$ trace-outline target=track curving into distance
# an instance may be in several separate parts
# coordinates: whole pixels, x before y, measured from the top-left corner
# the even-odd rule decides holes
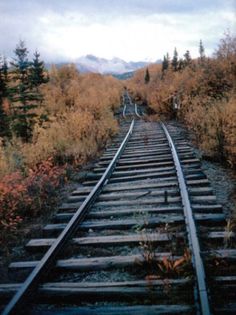
[[[52,221],[44,227],[41,237],[30,240],[26,245],[28,260],[12,262],[9,267],[14,276],[13,283],[0,285],[0,302],[9,301],[2,314],[58,315],[67,314],[95,315],[180,314],[233,314],[236,308],[234,303],[235,269],[233,264],[235,253],[234,247],[225,248],[224,244],[226,235],[224,230],[225,218],[198,160],[190,146],[174,123],[162,124],[140,120],[137,108],[126,91],[123,98],[123,119],[120,133],[106,150],[87,177],[59,208]],[[186,248],[190,251],[191,257],[190,265],[184,260]],[[226,298],[225,292],[230,292]]]

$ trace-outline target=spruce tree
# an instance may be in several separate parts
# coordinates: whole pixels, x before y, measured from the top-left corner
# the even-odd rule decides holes
[[[30,69],[30,77],[29,77],[31,84],[32,87],[34,87],[38,88],[41,84],[46,83],[47,83],[49,79],[47,75],[45,75],[45,73],[44,62],[40,60],[40,55],[38,51],[37,50],[34,54],[34,58],[31,64]]]
[[[148,68],[146,70],[144,81],[145,79],[145,84],[148,84],[150,80],[150,76]]]
[[[202,40],[200,40],[199,47],[200,60],[203,61],[205,57],[205,50],[203,45]]]
[[[170,62],[170,57],[168,52],[166,55],[166,60],[167,70],[169,68]]]
[[[178,69],[178,53],[176,47],[174,50],[173,58],[171,64],[174,71],[177,71]]]
[[[16,48],[14,52],[16,56],[15,60],[11,64],[13,69],[12,72],[12,78],[15,84],[11,89],[10,97],[12,104],[11,108],[12,110],[12,128],[16,135],[20,137],[25,141],[29,141],[35,121],[36,116],[35,110],[39,105],[41,98],[39,94],[35,92],[32,86],[30,79],[30,70],[31,64],[28,58],[28,51],[23,41],[20,41]]]
[[[178,62],[178,70],[180,70],[184,69],[185,65],[185,63],[183,59],[181,57]]]
[[[0,60],[0,137],[10,136],[9,123],[9,118],[6,113],[4,107],[4,99],[7,98],[8,94],[8,67],[6,59],[3,57],[1,57]]]
[[[166,69],[166,59],[165,55],[164,55],[162,63],[162,71],[163,73]]]
[[[185,66],[189,66],[190,65],[192,60],[191,57],[189,50],[188,49],[184,55],[184,62]]]
[[[168,54],[165,56],[164,56],[162,64],[162,72],[163,72],[168,69],[169,65],[169,58]]]

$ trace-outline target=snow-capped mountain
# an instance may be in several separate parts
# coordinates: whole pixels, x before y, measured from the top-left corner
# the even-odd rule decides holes
[[[114,58],[110,60],[104,58],[100,58],[93,55],[87,55],[79,58],[75,61],[75,63],[79,71],[84,72],[97,72],[103,74],[121,74],[134,71],[140,68],[147,66],[150,62],[143,61],[137,62],[127,62],[119,58]]]

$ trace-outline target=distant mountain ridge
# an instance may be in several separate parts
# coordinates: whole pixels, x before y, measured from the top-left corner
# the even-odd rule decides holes
[[[143,67],[148,66],[149,62],[142,61],[136,62],[130,61],[132,62],[127,62],[121,59],[116,57],[117,58],[110,59],[100,58],[93,55],[87,55],[81,57],[77,59],[75,63],[78,69],[82,72],[97,72],[103,74],[121,74],[129,72],[132,72]]]
[[[127,73],[131,73],[141,68],[148,66],[151,63],[146,61],[141,61],[135,62],[133,61],[127,62],[121,59],[116,57],[112,59],[110,59],[100,58],[90,54],[89,55],[83,56],[76,59],[74,63],[79,71],[83,73],[90,72],[92,72],[104,74],[108,74],[121,75]],[[60,63],[56,65],[60,66],[59,67],[67,63]],[[161,61],[162,60],[158,60],[154,63],[160,63]]]

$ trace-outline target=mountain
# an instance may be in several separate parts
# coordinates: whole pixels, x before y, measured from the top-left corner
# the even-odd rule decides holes
[[[114,73],[111,75],[120,80],[125,80],[130,78],[133,77],[133,76],[135,72],[134,71],[130,72],[126,72],[121,74]]]
[[[133,74],[133,72],[141,68],[148,66],[151,63],[146,61],[132,62],[134,61],[127,62],[119,58],[108,59],[102,58],[97,57],[91,54],[84,56],[78,58],[73,62],[76,66],[79,71],[83,73],[90,72],[105,74],[111,74],[121,79],[131,77]],[[61,67],[69,63],[65,62],[57,63],[56,64],[57,67]],[[49,69],[52,64],[45,64],[46,68]],[[161,60],[158,60],[154,63],[161,63]]]
[[[102,58],[97,57],[93,55],[88,55],[78,58],[75,62],[75,63],[79,71],[84,72],[97,72],[103,74],[120,74],[129,73],[141,68],[142,68],[146,66],[151,63],[149,62],[142,61],[138,62],[127,62],[119,58],[108,59]],[[157,63],[161,62],[158,59]]]

